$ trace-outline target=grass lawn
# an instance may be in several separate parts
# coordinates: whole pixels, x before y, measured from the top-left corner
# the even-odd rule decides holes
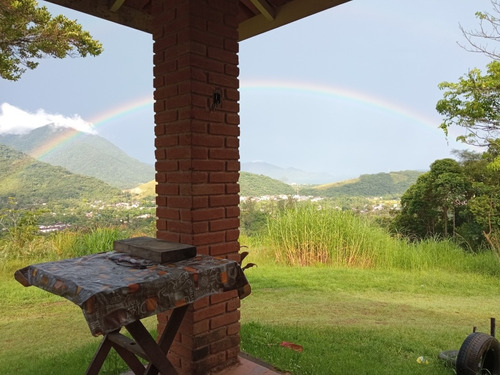
[[[242,350],[293,374],[453,374],[454,370],[445,366],[436,357],[442,350],[457,349],[476,325],[479,331],[489,333],[490,318],[500,314],[500,279],[472,274],[452,274],[440,271],[426,272],[383,271],[339,268],[291,267],[261,266],[245,271],[253,289],[251,295],[242,301]],[[283,341],[298,344],[304,348],[301,353],[280,346]],[[424,356],[429,364],[419,364],[416,359]]]
[[[500,314],[500,282],[497,278],[469,273],[458,274],[441,271],[409,272],[394,270],[371,270],[325,267],[290,267],[259,263],[259,266],[247,270],[246,274],[252,286],[252,294],[241,302],[242,350],[293,374],[453,374],[453,370],[444,366],[436,357],[441,350],[458,349],[474,325],[481,331],[489,333],[489,319]],[[33,287],[24,288],[13,279],[13,271],[24,264],[10,264],[0,270],[0,374],[78,374],[84,372],[101,338],[92,337],[79,308],[70,302]],[[102,374],[118,374],[126,368],[116,355],[107,362]],[[279,346],[284,340],[304,347],[301,353]],[[419,364],[416,359],[422,355],[428,360],[428,364]],[[154,330],[155,320],[150,318],[146,324]]]

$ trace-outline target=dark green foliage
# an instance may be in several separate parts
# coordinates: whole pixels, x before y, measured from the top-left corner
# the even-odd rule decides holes
[[[45,7],[39,7],[37,0],[24,0],[20,1],[8,0],[0,0],[0,78],[17,81],[26,70],[36,68],[41,58],[46,57],[62,58],[78,54],[84,57],[89,54],[95,56],[102,52],[102,45],[93,39],[89,33],[83,30],[79,24],[62,15],[52,16]]]
[[[452,236],[455,237],[455,230],[460,224],[460,214],[473,194],[471,181],[468,177],[459,163],[452,159],[444,159],[433,162],[430,171],[420,176],[415,184],[409,188],[401,198],[401,211],[395,220],[395,227],[402,233],[409,237],[424,238],[438,236],[449,237],[448,227],[452,225]]]
[[[78,132],[69,128],[58,128],[48,125],[36,129],[27,134],[19,135],[0,135],[0,143],[6,145],[35,157],[39,160],[62,167],[71,172],[96,178],[120,189],[128,189],[154,179],[154,167],[132,158],[108,141],[100,136]],[[55,144],[50,149],[46,149],[49,144]]]
[[[420,176],[415,184],[410,187],[403,195],[401,199],[401,211],[397,214],[392,223],[392,230],[413,239],[422,239],[432,237],[451,237],[468,249],[477,250],[487,245],[487,238],[494,238],[500,229],[500,171],[491,167],[491,162],[496,156],[495,150],[490,147],[489,151],[481,155],[468,151],[456,152],[460,160],[444,159],[435,161],[431,166],[430,171]]]
[[[28,242],[32,241],[38,233],[38,216],[41,212],[41,210],[31,210],[17,209],[17,204],[13,199],[9,199],[9,204],[5,207],[0,208],[0,238],[5,236],[12,242],[14,246],[23,247]]]
[[[240,204],[240,229],[243,234],[250,236],[261,233],[266,226],[269,213],[268,211],[263,209],[261,205],[254,201],[248,200]]]

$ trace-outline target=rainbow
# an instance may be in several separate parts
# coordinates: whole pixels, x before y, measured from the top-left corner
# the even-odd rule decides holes
[[[33,149],[29,152],[30,156],[36,159],[43,160],[43,157],[49,154],[53,151],[65,144],[67,142],[81,134],[80,132],[72,128],[67,128],[67,130],[63,132],[41,145]]]
[[[264,81],[255,80],[241,84],[241,91],[256,92],[263,90],[267,92],[286,93],[292,93],[304,96],[320,96],[337,101],[345,101],[369,109],[377,110],[416,123],[423,124],[433,129],[438,129],[439,120],[422,114],[409,107],[378,97],[371,96],[365,93],[344,88],[307,82],[269,81]]]
[[[146,96],[124,103],[123,103],[116,107],[93,116],[89,121],[92,130],[94,130],[116,120],[141,111],[149,109],[152,110],[153,104],[153,100],[151,96]],[[82,134],[83,133],[71,128],[67,128],[67,130],[59,134],[48,142],[46,142],[30,152],[30,155],[37,159],[41,159],[55,150]]]
[[[303,95],[323,96],[332,100],[352,102],[364,107],[386,112],[407,120],[417,123],[425,125],[436,130],[438,124],[436,120],[419,113],[408,107],[380,98],[368,95],[362,92],[347,89],[338,87],[306,82],[272,81],[267,80],[265,81],[253,80],[251,81],[242,81],[240,89],[242,93],[255,91],[278,92],[282,95],[288,93],[292,93]],[[150,96],[145,96],[122,104],[116,107],[96,115],[89,120],[92,125],[92,129],[96,129],[118,119],[123,118],[134,113],[145,110],[152,110],[154,99]],[[31,152],[31,155],[38,159],[43,157],[80,134],[78,131],[72,129],[63,133],[46,143]]]

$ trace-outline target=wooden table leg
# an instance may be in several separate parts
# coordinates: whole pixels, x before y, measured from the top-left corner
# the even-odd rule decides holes
[[[138,320],[125,326],[136,342],[144,351],[148,357],[151,367],[149,366],[145,373],[151,368],[154,374],[159,372],[162,375],[178,374],[167,358],[166,354],[152,337],[142,323]]]
[[[104,337],[89,366],[86,371],[85,375],[98,375],[99,371],[101,368],[113,344],[105,337]]]
[[[164,354],[166,356],[174,340],[178,330],[187,311],[189,305],[185,305],[177,308],[173,310],[169,318],[166,326],[161,336],[158,341],[158,344],[161,350]],[[150,362],[146,370],[145,375],[155,375],[158,373],[158,369],[155,367],[154,363]]]
[[[86,375],[98,375],[101,368],[112,347],[116,351],[134,373],[135,374],[143,374],[145,370],[145,367],[139,360],[132,350],[130,350],[127,346],[131,340],[119,333],[119,331],[116,331],[109,334],[104,337],[89,366],[86,372]],[[146,359],[149,359],[139,350],[135,350],[136,354]]]
[[[86,372],[86,375],[98,375],[101,368],[111,348],[114,348],[129,366],[135,374],[155,375],[159,373],[162,375],[173,375],[178,373],[167,358],[168,351],[173,342],[187,310],[189,305],[185,305],[173,310],[171,315],[165,328],[157,343],[151,336],[140,320],[135,321],[125,326],[141,350],[137,349],[133,350],[131,346],[135,342],[132,342],[117,331],[105,336],[94,356]],[[148,365],[145,369],[135,355],[138,355],[150,361]]]
[[[119,345],[113,343],[113,347],[129,367],[134,373],[135,374],[143,374],[145,370],[145,367],[134,353]]]

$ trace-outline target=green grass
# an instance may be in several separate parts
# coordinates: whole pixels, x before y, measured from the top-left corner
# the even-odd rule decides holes
[[[367,270],[342,267],[289,267],[261,263],[245,272],[252,286],[252,294],[242,301],[241,315],[242,331],[242,350],[295,375],[308,374],[454,374],[436,359],[439,351],[458,348],[474,325],[482,332],[489,332],[489,318],[497,316],[500,309],[500,282],[498,278],[470,273],[455,274],[444,271],[422,272],[394,270]],[[13,280],[11,272],[6,272],[5,267],[0,279],[0,332],[0,374],[75,374],[84,372],[100,340],[92,337],[79,308],[65,300],[33,287],[25,288]],[[106,364],[103,374],[118,374],[126,368],[116,354]],[[302,346],[305,350],[301,353],[279,346],[285,340]],[[419,355],[428,358],[429,365],[417,364]],[[148,322],[150,328],[154,330],[155,318]]]
[[[282,267],[265,265],[247,270],[247,276],[252,286],[252,294],[242,301],[242,350],[295,375],[316,374],[454,374],[452,370],[436,359],[440,351],[459,348],[466,336],[477,326],[480,331],[489,332],[489,319],[500,312],[500,282],[497,278],[466,273],[458,274],[443,271],[425,272],[412,272],[393,270],[370,270],[324,267]],[[304,351],[300,353],[280,346],[283,341],[292,342],[302,346]],[[430,362],[426,365],[419,364],[416,359],[422,355]]]

